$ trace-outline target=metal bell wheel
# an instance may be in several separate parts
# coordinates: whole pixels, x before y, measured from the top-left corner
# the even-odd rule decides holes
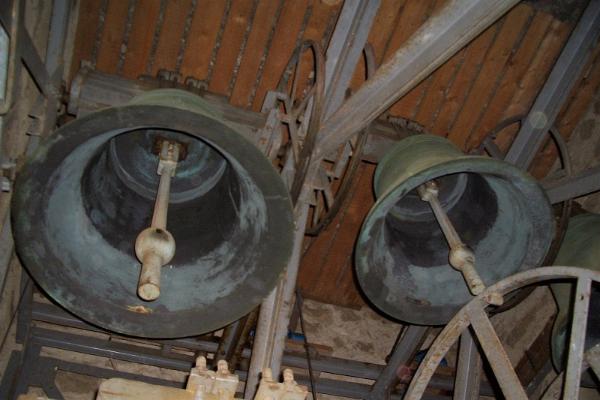
[[[551,281],[564,280],[575,281],[574,305],[570,323],[570,330],[566,368],[559,378],[564,379],[560,399],[578,399],[582,371],[589,366],[597,369],[598,365],[591,365],[584,357],[584,346],[586,338],[586,328],[593,284],[597,286],[600,281],[600,272],[576,267],[554,266],[534,269],[511,276],[489,287],[460,310],[444,328],[433,342],[413,377],[405,394],[404,400],[417,400],[422,397],[428,384],[444,356],[461,335],[471,328],[473,334],[476,338],[499,386],[506,400],[527,400],[527,395],[486,312],[488,300],[492,294],[504,296],[524,286]],[[549,391],[557,388],[550,386]]]
[[[585,213],[570,218],[563,242],[560,247],[556,260],[556,264],[578,266],[600,272],[600,234],[600,214]],[[552,361],[557,371],[562,371],[567,363],[566,357],[569,332],[569,322],[572,317],[574,286],[569,282],[562,282],[549,285],[557,304],[558,312],[553,327],[551,339],[552,349]],[[600,287],[593,287],[588,316],[586,333],[585,350],[592,348],[600,343]],[[583,377],[582,384],[587,387],[597,387],[597,380],[586,372]]]

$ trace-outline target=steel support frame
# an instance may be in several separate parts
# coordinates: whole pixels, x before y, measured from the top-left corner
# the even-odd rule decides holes
[[[556,181],[542,182],[542,184],[546,192],[551,203],[556,204],[572,198],[575,198],[589,194],[600,190],[600,165],[588,169],[574,176]]]
[[[527,171],[544,141],[545,133],[551,129],[568,93],[572,90],[575,83],[579,78],[600,35],[600,3],[596,1],[590,1],[563,49],[546,82],[540,92],[506,155],[505,160],[514,164]],[[582,172],[578,175],[554,181],[542,182],[552,204],[555,204],[600,190],[600,165]]]
[[[126,361],[186,372],[190,370],[195,357],[171,351],[173,348],[186,349],[190,352],[203,352],[213,354],[218,351],[218,342],[197,338],[149,341],[156,346],[149,348],[146,343],[123,342],[119,336],[84,322],[53,304],[31,301],[31,291],[21,306],[18,327],[18,341],[24,344],[24,350],[14,352],[11,356],[11,361],[0,386],[0,398],[12,399],[25,392],[28,386],[40,386],[53,390],[56,370],[71,372],[103,378],[118,377],[177,387],[180,383],[76,363],[42,356],[39,351],[43,348],[52,348]],[[376,379],[385,368],[380,365],[325,356],[316,356],[311,365],[315,371],[367,379]],[[370,389],[369,385],[352,383],[331,379],[318,379],[316,385],[319,393],[357,398],[366,398]],[[307,361],[304,355],[286,352],[283,357],[283,364],[287,367],[307,370]],[[442,390],[452,390],[453,384],[451,377],[440,375],[433,377],[432,387]],[[58,331],[46,324],[44,328],[33,326],[32,321],[78,329],[72,332]],[[108,338],[91,337],[90,332],[110,334]],[[251,350],[245,347],[241,355],[246,360],[251,356]],[[297,376],[297,380],[303,384],[308,384],[308,376]],[[241,379],[245,380],[248,376],[246,370],[238,370]],[[491,388],[487,386],[482,388],[482,394],[491,394]],[[392,394],[392,399],[401,399],[401,393]],[[449,399],[445,396],[431,396],[432,399]],[[60,399],[60,396],[49,393],[53,398]]]
[[[550,130],[565,100],[579,77],[600,34],[600,1],[590,1],[579,21],[568,40],[543,87],[539,93],[533,105],[506,155],[505,160],[527,171],[545,138],[545,134]]]
[[[40,93],[28,115],[37,121],[31,124],[34,128],[25,132],[32,135],[43,135],[48,133],[56,122],[60,93],[65,38],[70,16],[71,0],[53,0],[51,18],[47,44],[47,53],[45,61],[40,56],[24,24],[25,0],[12,0],[10,6],[0,8],[0,22],[10,36],[10,56],[7,77],[6,94],[0,107],[0,115],[8,114],[13,110],[15,97],[20,89],[22,66],[25,67]],[[15,155],[4,154],[2,147],[2,141],[3,129],[0,129],[0,170],[7,165],[14,165]],[[2,190],[8,192],[12,189],[11,181],[3,177],[2,184]],[[4,224],[8,220],[0,215],[0,221]]]
[[[393,352],[386,366],[371,389],[366,399],[371,400],[379,400],[389,398],[398,380],[398,370],[403,366],[408,367],[412,361],[426,337],[429,327],[417,325],[407,325],[394,347]]]
[[[452,0],[438,15],[432,18],[410,39],[408,44],[377,72],[373,80],[368,82],[323,124],[314,164],[318,163],[320,159],[366,126],[394,102],[422,80],[480,32],[509,10],[517,2],[513,0],[499,1],[481,0]],[[282,293],[284,299],[293,297],[284,293],[293,292],[297,270],[292,272],[288,267],[288,274],[274,293]],[[306,221],[308,206],[306,195],[311,189],[307,182],[296,211],[298,221]],[[270,311],[278,315],[283,315],[278,321],[285,321],[291,304],[281,306],[280,302],[275,298],[269,301],[274,304]],[[297,225],[297,242],[301,243],[304,226],[302,222]],[[294,264],[299,263],[299,253],[295,248]],[[271,360],[277,362],[277,355],[271,352]],[[273,338],[277,340],[281,335],[275,334]],[[278,325],[287,327],[287,323]],[[310,173],[306,182],[311,178]]]
[[[428,19],[390,59],[378,68],[372,79],[368,81],[323,123],[318,139],[315,160],[321,159],[366,127],[400,98],[418,84],[458,51],[515,5],[518,0],[451,0],[435,15]]]
[[[294,303],[294,296],[303,240],[307,225],[311,201],[310,196],[312,189],[313,176],[305,178],[294,210],[296,223],[294,235],[294,248],[284,275],[277,286],[261,304],[244,399],[252,399],[258,385],[260,373],[268,366],[272,369],[274,376],[279,375],[283,355],[285,339]],[[325,113],[334,110],[342,103],[345,93],[366,43],[369,31],[379,7],[380,0],[350,0],[345,2],[326,53],[325,90],[326,94]],[[317,163],[313,163],[314,170]]]
[[[22,64],[26,69],[40,92],[32,108],[29,112],[29,116],[38,119],[37,129],[30,129],[26,132],[19,133],[37,134],[42,135],[47,134],[56,123],[62,73],[62,62],[64,47],[64,38],[70,16],[71,0],[54,0],[47,43],[48,49],[46,60],[42,59],[35,47],[31,38],[24,25],[24,10],[25,0],[12,0],[12,7],[0,7],[0,21],[6,30],[12,34],[10,38],[12,55],[10,71],[7,76],[6,98],[2,105],[0,115],[12,113],[14,106],[14,98],[21,89],[20,84],[22,73]],[[4,290],[4,282],[13,252],[13,243],[9,212],[0,216],[0,223],[2,224],[0,252],[0,290]],[[2,136],[4,132],[0,131],[0,170],[6,165],[14,165],[14,159],[21,155],[5,154],[2,144]],[[9,192],[6,196],[11,196],[12,182],[7,179],[2,182],[3,190]],[[30,140],[27,151],[34,151],[36,140]],[[51,76],[48,72],[48,67],[53,67],[55,74]]]
[[[250,376],[245,395],[246,400],[252,398],[258,379],[258,373],[269,364],[276,375],[279,371],[284,340],[293,302],[293,295],[299,263],[299,255],[312,194],[312,183],[316,178],[321,160],[367,126],[392,104],[490,25],[516,4],[518,0],[452,0],[435,16],[429,19],[390,60],[378,69],[373,78],[369,80],[328,119],[323,122],[296,207],[296,224],[294,252],[283,278],[277,287],[263,303],[255,340],[255,351],[250,369]]]
[[[325,120],[342,105],[348,88],[367,41],[370,30],[380,5],[380,0],[346,0],[342,8],[326,53],[325,84],[325,100],[323,120]]]

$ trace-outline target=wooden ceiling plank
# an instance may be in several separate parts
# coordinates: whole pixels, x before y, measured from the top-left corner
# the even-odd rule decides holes
[[[430,5],[430,1],[406,1],[403,8],[397,24],[391,36],[383,57],[383,63],[392,56],[422,24]]]
[[[597,90],[600,77],[600,44],[597,44],[584,68],[581,76],[571,92],[567,101],[558,116],[556,125],[562,135],[566,140],[570,139],[571,135]]]
[[[482,67],[466,100],[455,122],[450,128],[449,139],[462,149],[467,151],[466,144],[471,131],[479,116],[483,112],[493,94],[496,83],[502,77],[514,48],[522,37],[533,14],[533,9],[525,3],[521,3],[512,9],[505,17],[498,37],[487,54]]]
[[[227,1],[200,0],[197,6],[196,11],[193,17],[188,39],[184,53],[182,62],[180,72],[183,77],[192,77],[199,80],[206,80],[208,73],[212,51],[215,47],[220,25],[226,9]]]
[[[524,70],[528,66],[533,54],[535,54],[536,44],[540,44],[541,38],[540,36],[527,54],[519,51],[523,48],[529,48],[526,45],[531,39],[529,35],[531,31],[531,26],[537,13],[532,6],[527,20],[521,27],[521,31],[519,35],[515,40],[507,60],[498,74],[489,93],[485,98],[485,101],[481,103],[481,111],[473,118],[474,122],[471,123],[471,127],[464,142],[463,147],[467,152],[471,151],[474,147],[479,145],[486,132],[481,129],[481,123],[488,110],[491,103],[494,102],[502,88],[501,83],[506,79],[515,79],[513,72],[516,69]],[[528,3],[521,3],[520,6],[529,7]],[[501,116],[502,110],[494,116],[498,118]],[[517,67],[524,66],[521,68]]]
[[[416,122],[422,125],[426,130],[431,132],[432,124],[443,103],[446,89],[451,86],[453,80],[456,76],[465,57],[465,48],[456,54],[439,68],[432,76],[432,82],[423,99],[420,104],[419,109],[414,118]]]
[[[382,0],[377,14],[373,23],[373,26],[369,34],[368,41],[373,47],[375,53],[377,64],[380,65],[387,50],[391,38],[395,29],[398,25],[402,12],[404,6],[406,2],[405,0]]]
[[[377,165],[362,163],[362,167],[361,176],[357,178],[356,182],[358,189],[349,204],[345,224],[348,226],[355,226],[359,228],[355,232],[355,238],[352,244],[352,248],[347,254],[335,284],[343,294],[339,300],[342,305],[355,308],[363,307],[366,304],[359,291],[355,277],[354,268],[354,244],[362,226],[364,219],[372,207],[375,201],[372,189],[373,185],[373,177],[376,166]]]
[[[496,23],[487,29],[470,43],[466,48],[464,61],[454,79],[445,90],[442,105],[437,115],[435,116],[431,126],[430,131],[438,135],[446,136],[450,126],[466,98],[468,92],[465,88],[469,87],[480,68],[487,52],[494,40],[499,30],[499,25]]]
[[[123,64],[121,75],[131,79],[136,79],[145,72],[145,68],[152,46],[153,34],[160,10],[160,0],[144,0],[138,2],[135,9],[128,44],[127,50]]]
[[[246,108],[249,104],[251,92],[259,74],[260,67],[269,45],[269,40],[271,37],[282,6],[282,0],[261,0],[258,5],[252,29],[250,33],[245,51],[239,68],[238,75],[231,96],[230,101],[233,105]]]
[[[151,75],[156,75],[159,70],[164,69],[174,71],[176,67],[178,55],[185,26],[184,22],[192,4],[192,0],[170,0],[166,6],[164,18],[151,71]]]
[[[119,54],[119,59],[116,68],[116,74],[121,75],[126,55],[129,45],[129,40],[131,36],[132,27],[134,18],[135,11],[138,1],[139,0],[129,0],[127,16],[125,24],[126,24],[125,29],[123,33],[123,37]]]
[[[330,250],[334,243],[335,236],[340,227],[337,221],[339,216],[338,215],[327,228],[320,233],[320,235],[313,239],[304,255],[303,255],[299,269],[298,284],[301,288],[305,296],[317,300],[323,300],[324,298],[316,289],[317,282],[323,278],[323,271],[331,268],[327,261]]]
[[[120,57],[121,47],[127,24],[127,19],[129,6],[128,1],[114,1],[109,1],[104,24],[105,24],[102,35],[96,66],[97,70],[107,73],[115,74],[117,71],[117,67]]]
[[[362,163],[360,167],[353,187],[346,202],[336,217],[325,231],[315,239],[312,247],[319,250],[308,253],[303,257],[300,272],[300,281],[306,297],[325,302],[348,306],[359,306],[363,304],[350,304],[345,300],[349,287],[341,287],[338,283],[350,281],[350,286],[354,286],[352,257],[355,240],[362,224],[362,221],[374,202],[371,188],[374,165]]]
[[[371,44],[374,53],[376,65],[380,65],[388,44],[401,15],[402,10],[405,3],[404,1],[396,1],[382,0],[366,43]],[[367,72],[364,57],[362,57],[355,71],[352,79],[350,83],[351,92],[355,92],[367,80]]]
[[[75,42],[73,48],[73,56],[69,76],[74,77],[80,67],[81,61],[92,61],[92,54],[99,22],[99,14],[104,1],[102,0],[89,0],[81,2],[80,6],[79,15],[76,32]]]
[[[258,3],[257,0],[233,0],[221,41],[214,66],[214,71],[209,83],[209,91],[227,96],[229,96],[231,83],[236,77],[236,62],[243,54],[249,33],[248,27],[259,28],[252,25]]]
[[[348,268],[348,261],[352,265],[351,260],[356,240],[362,224],[363,219],[370,207],[369,203],[373,204],[373,198],[368,196],[372,193],[369,176],[365,176],[365,164],[362,164],[357,174],[356,179],[348,198],[331,225],[335,229],[335,233],[329,240],[331,244],[325,257],[326,261],[323,265],[320,278],[315,281],[314,291],[320,294],[326,294],[329,298],[336,293],[345,293],[338,285],[341,276],[353,273],[352,268]],[[368,207],[365,211],[361,206]]]
[[[384,62],[394,54],[397,50],[401,48],[404,44],[423,23],[428,18],[433,2],[429,0],[427,1],[407,1],[402,9],[395,29],[392,33],[387,45],[382,62]],[[401,99],[393,105],[388,111],[390,115],[401,116],[398,103],[403,100]],[[405,98],[414,96],[414,88],[402,98]]]
[[[284,8],[279,19],[269,51],[261,78],[256,90],[252,108],[258,112],[261,108],[262,104],[267,91],[275,88],[291,54],[292,54],[296,46],[298,39],[302,34],[302,30],[305,17],[308,7],[308,0],[300,0],[292,2],[285,2]]]
[[[511,58],[507,72],[505,73],[478,126],[474,127],[474,133],[469,140],[466,147],[471,148],[478,145],[486,134],[492,130],[500,121],[504,112],[509,105],[513,95],[518,88],[518,84],[531,65],[538,50],[544,38],[549,31],[553,19],[550,14],[543,12],[537,12],[534,17],[528,29],[525,39],[522,44]]]
[[[394,116],[399,116],[413,120],[418,112],[418,107],[432,83],[432,75],[430,75],[394,104],[390,109],[389,113]],[[445,0],[429,0],[429,6],[423,16],[421,21],[421,25],[446,4]]]

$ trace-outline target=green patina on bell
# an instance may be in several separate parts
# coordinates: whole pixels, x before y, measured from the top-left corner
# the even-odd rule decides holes
[[[554,264],[561,266],[575,266],[600,271],[600,214],[582,214],[571,218],[567,230]],[[574,282],[552,283],[551,288],[558,307],[558,313],[555,320],[552,333],[552,359],[557,370],[562,371],[567,362],[565,348],[569,335],[569,328],[572,318],[573,297],[575,288]],[[585,350],[600,342],[600,290],[595,285],[592,290],[588,315]],[[584,383],[591,384],[592,380],[585,374]]]
[[[38,284],[57,302],[80,317],[103,328],[130,335],[163,338],[197,335],[220,328],[250,312],[272,290],[288,262],[292,250],[293,215],[288,190],[269,160],[230,123],[210,102],[187,92],[171,89],[162,89],[141,94],[127,105],[105,109],[66,124],[40,144],[19,175],[12,210],[14,232],[19,256]],[[177,242],[174,258],[162,269],[160,298],[148,303],[138,297],[136,289],[141,267],[134,250],[137,234],[150,225],[159,179],[157,173],[158,157],[153,151],[158,139],[179,142],[188,154],[179,163],[172,181],[167,227]]]
[[[547,252],[554,234],[554,225],[551,207],[545,193],[538,183],[526,173],[507,163],[486,157],[465,155],[447,139],[431,135],[416,135],[400,141],[382,160],[376,170],[374,184],[377,201],[365,220],[357,242],[355,258],[358,279],[365,294],[378,308],[393,317],[409,323],[430,325],[445,324],[471,297],[461,273],[448,264],[449,247],[429,205],[418,196],[415,188],[434,179],[439,188],[439,200],[464,243],[474,252],[476,268],[484,283],[488,286],[514,273],[539,266]]]

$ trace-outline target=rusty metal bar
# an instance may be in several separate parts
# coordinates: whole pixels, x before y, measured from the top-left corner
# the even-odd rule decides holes
[[[366,127],[382,113],[486,28],[503,15],[519,1],[516,0],[451,0],[434,16],[424,23],[402,48],[397,51],[391,58],[378,69],[373,78],[368,81],[351,97],[322,125],[315,159],[320,159]]]
[[[580,381],[581,377],[588,313],[590,301],[592,280],[587,277],[578,278],[574,299],[573,316],[570,331],[569,346],[563,393],[563,399],[578,399]]]

